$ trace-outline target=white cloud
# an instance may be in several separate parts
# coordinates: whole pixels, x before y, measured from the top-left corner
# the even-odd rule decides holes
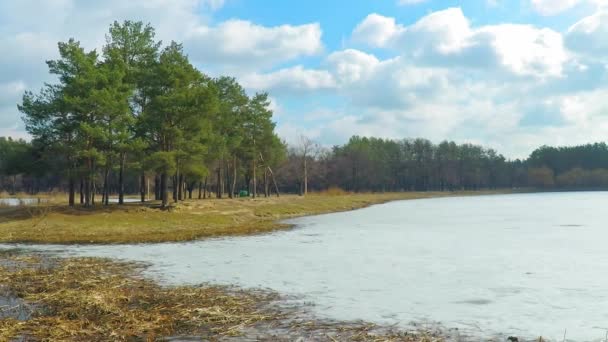
[[[225,5],[225,0],[203,0],[202,2],[203,6],[204,6],[212,10],[217,10],[221,8]]]
[[[566,43],[569,48],[576,52],[590,57],[604,59],[608,52],[608,11],[604,10],[600,10],[593,15],[583,18],[568,29],[566,36]]]
[[[530,0],[533,7],[539,14],[547,16],[555,15],[567,10],[575,6],[585,2],[587,0]]]
[[[437,141],[445,139],[479,143],[494,148],[510,157],[525,158],[530,151],[543,144],[555,145],[576,144],[603,140],[608,124],[608,73],[602,61],[578,57],[564,46],[564,39],[559,32],[530,25],[501,24],[473,27],[459,9],[430,14],[408,27],[376,14],[370,15],[354,30],[353,41],[389,48],[402,55],[384,60],[364,51],[348,49],[331,53],[323,64],[336,80],[336,92],[349,104],[339,110],[326,109],[324,117],[310,129],[319,133],[320,140],[330,144],[341,143],[353,134],[393,138],[424,137]],[[603,18],[592,17],[574,26],[567,35],[579,31],[592,35],[595,40],[601,37]],[[578,55],[602,56],[598,51],[578,51]],[[588,37],[581,45],[593,40]],[[603,47],[598,42],[593,48]]]
[[[281,69],[277,71],[265,74],[255,73],[243,75],[240,80],[245,88],[257,90],[269,90],[274,93],[297,92],[334,88],[336,84],[331,74],[325,70],[315,70],[305,69],[302,65],[289,68]]]
[[[212,12],[225,4],[223,0],[152,0],[90,2],[70,0],[0,2],[0,120],[0,135],[24,136],[23,126],[15,109],[24,89],[36,90],[48,77],[44,60],[56,57],[56,42],[74,35],[88,48],[100,48],[109,24],[114,20],[134,19],[149,22],[156,27],[159,39],[182,41],[191,58],[205,71],[234,73],[248,90],[270,91],[272,108],[278,115],[278,132],[285,138],[302,132],[326,144],[341,144],[353,134],[398,138],[409,137],[426,137],[436,141],[447,139],[483,143],[511,156],[524,157],[534,148],[543,144],[583,143],[594,140],[604,140],[608,125],[608,70],[604,64],[608,49],[608,14],[601,10],[579,21],[563,34],[551,29],[522,24],[500,24],[476,25],[458,8],[450,8],[425,15],[411,25],[402,24],[393,18],[374,13],[369,15],[354,28],[350,43],[390,50],[377,54],[352,48],[325,53],[320,24],[268,26],[237,19],[213,23]],[[551,0],[560,11],[580,5],[594,6],[605,0],[581,0],[580,4]],[[535,0],[534,9],[549,15],[548,2]],[[322,62],[315,66],[300,58],[317,56]]]
[[[487,38],[499,59],[499,63],[505,66],[518,75],[549,76],[561,76],[564,64],[570,59],[565,48],[561,34],[550,29],[539,29],[529,25],[502,24],[504,25],[489,26],[479,29],[476,33],[482,40]]]
[[[412,105],[424,97],[428,99],[435,94],[443,91],[449,82],[447,71],[441,69],[425,67],[418,67],[410,64],[401,57],[381,61],[371,55],[355,50],[346,50],[334,53],[328,57],[328,64],[337,81],[340,85],[340,93],[346,96],[354,105],[383,109],[405,108]]]
[[[369,16],[353,31],[353,40],[366,43],[372,46],[389,48],[401,52],[420,63],[450,67],[484,68],[494,72],[506,71],[515,75],[544,77],[561,75],[563,66],[569,59],[560,33],[547,28],[537,28],[531,25],[512,24],[490,25],[473,27],[460,8],[450,8],[429,14],[410,26],[403,26],[395,23],[394,19],[375,15]]]
[[[602,41],[593,44],[594,50],[578,48],[570,41],[579,39],[581,46],[604,36],[603,13],[590,17],[573,26],[565,36],[555,30],[520,24],[506,24],[474,26],[460,9],[453,8],[429,14],[410,26],[397,23],[395,19],[371,13],[353,31],[352,42],[367,44],[375,48],[390,48],[397,56],[385,59],[361,50],[347,49],[330,53],[321,65],[324,69],[289,68],[267,74],[255,74],[259,87],[287,88],[301,94],[314,89],[321,89],[344,100],[338,107],[318,108],[293,116],[282,116],[278,131],[286,135],[301,132],[304,125],[308,134],[327,145],[344,143],[352,134],[393,138],[426,137],[438,142],[444,139],[478,143],[494,148],[510,157],[525,158],[530,151],[543,144],[558,145],[583,143],[603,139],[608,126],[608,72],[598,57],[604,55]],[[586,35],[575,38],[574,33]]]
[[[333,111],[333,118],[319,122],[309,129],[314,132],[319,132],[319,140],[329,144],[343,143],[353,134],[388,138],[423,137],[438,142],[445,139],[451,139],[461,142],[471,142],[494,148],[510,158],[525,158],[534,149],[544,144],[555,145],[571,145],[605,140],[605,135],[608,125],[605,114],[608,110],[608,91],[604,89],[573,95],[558,96],[541,99],[524,98],[507,102],[498,100],[495,91],[489,87],[489,95],[473,91],[484,87],[480,84],[460,89],[450,88],[448,92],[457,94],[447,94],[451,99],[442,101],[435,98],[418,101],[413,107],[397,109],[380,109],[354,106],[345,111]],[[540,102],[546,102],[546,110],[550,120],[533,125],[522,126],[521,121],[526,114],[542,120],[540,108],[536,105]],[[510,87],[508,96],[524,94]]]
[[[201,26],[194,29],[185,40],[184,44],[188,46],[193,58],[202,63],[208,63],[232,66],[242,68],[251,68],[268,67],[275,64],[295,59],[302,56],[310,56],[318,54],[323,50],[323,45],[321,40],[322,32],[319,24],[309,24],[296,26],[286,25],[271,27],[266,27],[254,24],[248,21],[236,20],[230,20],[213,27]]]
[[[375,47],[382,47],[387,45],[391,39],[403,30],[403,27],[397,25],[394,18],[385,17],[375,13],[369,15],[360,23],[356,27],[353,32],[353,41],[366,43]]]
[[[246,70],[251,74],[305,56],[315,55],[323,51],[321,27],[317,24],[269,26],[258,25],[248,21],[232,20],[211,24],[211,13],[225,5],[226,0],[138,0],[124,1],[120,0],[96,1],[72,0],[22,0],[18,1],[0,1],[0,92],[0,126],[5,128],[3,133],[24,128],[15,104],[21,101],[23,86],[18,89],[14,85],[26,85],[29,90],[37,91],[45,82],[52,81],[44,61],[57,58],[57,42],[74,37],[87,49],[100,49],[104,42],[109,26],[113,21],[138,20],[151,24],[156,30],[157,38],[167,43],[171,40],[182,42],[191,59],[204,71],[217,73],[227,71],[234,74]],[[298,73],[296,68],[293,78],[300,89],[313,86],[315,75],[307,76],[305,71]],[[257,80],[259,86],[265,81],[266,85],[281,84],[276,78],[264,81],[261,75]],[[328,82],[321,77],[320,83]]]
[[[328,56],[327,63],[333,72],[337,80],[341,83],[345,83],[349,84],[357,81],[361,79],[366,79],[374,72],[375,68],[380,62],[376,57],[358,50],[348,49],[347,50],[335,52]]]
[[[94,2],[74,0],[54,0],[42,3],[34,0],[25,0],[12,2],[0,2],[0,44],[5,40],[13,40],[17,37],[41,42],[45,50],[44,57],[53,56],[57,41],[64,41],[74,36],[88,48],[100,48],[105,41],[105,35],[112,21],[140,20],[156,28],[157,37],[165,42],[172,40],[183,42],[186,50],[192,59],[205,65],[219,65],[232,68],[255,68],[262,65],[267,67],[303,56],[316,55],[324,49],[321,40],[322,33],[319,24],[264,26],[247,21],[234,19],[212,25],[208,16],[211,10],[216,10],[224,5],[224,0],[134,0],[130,1],[112,0],[101,2]],[[15,42],[23,48],[32,44]],[[40,58],[39,54],[30,53],[26,55]]]
[[[599,8],[604,7],[608,5],[608,0],[530,0],[532,6],[535,11],[541,15],[546,16],[552,16],[560,14],[564,12],[572,9],[578,6],[590,6]]]

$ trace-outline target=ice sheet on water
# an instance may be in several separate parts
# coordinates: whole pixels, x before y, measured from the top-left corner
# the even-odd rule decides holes
[[[42,199],[34,198],[0,198],[0,205],[9,206],[31,205],[36,204],[43,201]]]
[[[39,246],[42,250],[57,249],[75,255],[118,257],[151,263],[149,275],[169,284],[194,284],[206,282],[268,288],[288,294],[294,294],[314,303],[313,310],[322,317],[345,320],[363,320],[407,326],[412,321],[439,322],[449,328],[458,327],[482,336],[522,336],[531,338],[540,336],[561,341],[567,328],[567,339],[579,341],[599,341],[605,336],[601,328],[608,323],[608,230],[604,227],[608,219],[608,192],[587,193],[555,193],[431,199],[395,202],[356,211],[291,220],[305,228],[257,236],[216,239],[196,242],[124,246]],[[581,229],[558,226],[574,223],[585,227]]]

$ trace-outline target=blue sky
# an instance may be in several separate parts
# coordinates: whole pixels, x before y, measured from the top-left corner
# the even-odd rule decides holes
[[[74,36],[88,49],[100,48],[109,24],[114,20],[141,20],[152,24],[163,41],[180,40],[196,66],[210,75],[228,74],[237,77],[250,93],[266,90],[271,95],[279,134],[289,143],[302,133],[326,146],[343,143],[353,134],[397,138],[425,137],[437,142],[445,139],[482,144],[496,149],[509,157],[525,157],[535,148],[543,144],[568,145],[603,140],[608,130],[608,24],[607,0],[477,0],[473,1],[423,0],[282,1],[278,0],[111,0],[93,2],[82,0],[23,0],[19,1],[0,1],[0,124],[0,134],[28,138],[15,107],[25,89],[37,90],[49,79],[44,61],[56,57],[56,43]]]

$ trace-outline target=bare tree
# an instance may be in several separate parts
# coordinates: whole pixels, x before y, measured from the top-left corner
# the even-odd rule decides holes
[[[317,155],[320,150],[320,148],[318,144],[306,136],[301,134],[298,139],[298,144],[296,148],[297,153],[302,160],[303,180],[303,190],[302,194],[307,196],[308,190],[308,163],[309,159],[314,159]]]

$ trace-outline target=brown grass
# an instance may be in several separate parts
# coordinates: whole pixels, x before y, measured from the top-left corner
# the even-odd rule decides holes
[[[57,266],[50,268],[39,268],[36,260],[22,258],[17,260],[27,262],[29,266],[16,269],[0,268],[0,283],[8,286],[13,294],[39,306],[31,319],[22,321],[11,319],[0,320],[0,340],[5,340],[22,334],[37,340],[60,341],[72,340],[85,341],[122,341],[137,338],[144,340],[154,340],[159,336],[169,336],[173,334],[189,334],[236,335],[239,327],[248,326],[278,315],[270,310],[262,310],[261,306],[276,299],[276,295],[262,292],[232,292],[220,287],[187,287],[163,288],[149,281],[137,276],[134,265],[101,259],[78,258],[57,261]]]
[[[389,201],[415,199],[445,196],[455,196],[488,194],[488,192],[451,193],[443,192],[414,192],[371,194],[340,194],[333,192],[322,194],[312,194],[305,197],[295,196],[283,196],[279,198],[190,200],[181,203],[170,210],[163,211],[153,207],[155,203],[144,205],[138,204],[99,206],[93,209],[72,208],[52,202],[37,208],[0,208],[0,242],[53,243],[133,243],[179,241],[185,241],[218,236],[257,234],[287,227],[278,220],[301,216],[351,210]]]
[[[399,332],[365,323],[330,322],[306,318],[296,309],[281,309],[275,304],[279,298],[276,294],[264,291],[241,291],[224,287],[207,286],[195,287],[162,287],[139,276],[140,265],[117,262],[102,259],[81,258],[69,259],[51,259],[0,253],[0,283],[14,295],[34,305],[32,316],[28,320],[0,319],[0,342],[20,337],[28,341],[161,341],[170,336],[195,336],[201,340],[215,340],[231,336],[244,336],[247,340],[288,341],[302,337],[306,340],[327,341],[347,340],[356,341],[442,341],[441,335],[438,331]]]

